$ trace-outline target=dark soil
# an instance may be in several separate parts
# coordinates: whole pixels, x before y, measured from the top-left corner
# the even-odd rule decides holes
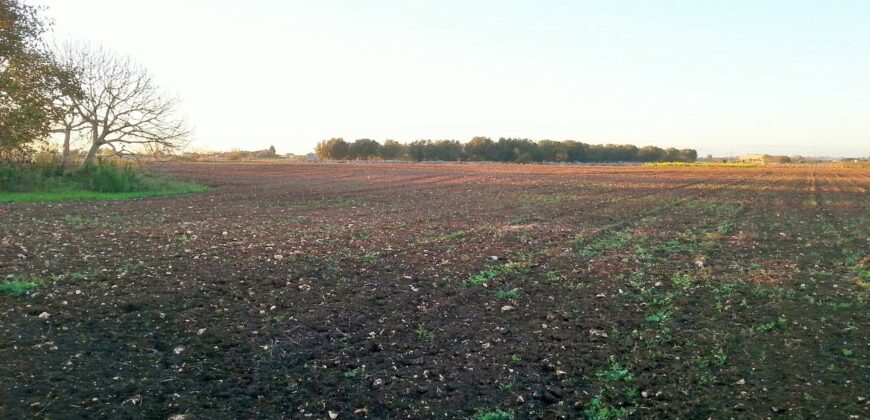
[[[0,204],[0,274],[5,280],[32,279],[44,285],[24,296],[0,295],[0,418],[469,418],[502,410],[519,418],[768,418],[870,418],[870,313],[869,308],[870,170],[830,166],[735,168],[568,167],[523,165],[355,164],[173,164],[160,167],[179,178],[216,187],[210,193],[114,202]]]

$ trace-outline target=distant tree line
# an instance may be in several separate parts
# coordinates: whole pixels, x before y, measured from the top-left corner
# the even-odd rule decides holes
[[[536,142],[528,139],[514,138],[501,138],[496,141],[486,137],[475,137],[467,143],[462,143],[456,140],[419,140],[406,144],[387,139],[383,144],[371,139],[359,139],[349,143],[340,137],[319,142],[315,149],[317,157],[324,160],[397,160],[426,161],[483,161],[524,163],[539,162],[694,162],[697,158],[697,151],[693,149],[660,148],[653,146],[637,147],[633,145],[595,145],[569,140],[563,141],[541,140]]]

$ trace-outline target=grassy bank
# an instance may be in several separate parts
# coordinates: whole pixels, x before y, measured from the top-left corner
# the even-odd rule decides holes
[[[651,162],[643,164],[646,166],[673,167],[728,167],[751,168],[758,167],[760,164],[752,163],[730,162]]]
[[[208,187],[152,174],[135,168],[130,163],[104,163],[92,165],[71,171],[63,171],[56,162],[32,164],[20,164],[0,163],[0,202],[19,202],[81,200],[116,200],[171,195],[207,191]]]

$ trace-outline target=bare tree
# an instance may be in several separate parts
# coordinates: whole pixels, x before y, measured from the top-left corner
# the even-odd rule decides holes
[[[63,135],[61,168],[65,171],[68,167],[71,154],[71,141],[74,133],[82,131],[86,126],[86,122],[77,111],[75,107],[63,104],[65,111],[55,123],[55,128],[52,129],[52,133],[60,133]],[[66,98],[61,98],[57,102],[66,102]]]
[[[71,141],[74,133],[82,132],[87,126],[87,122],[78,111],[77,105],[82,99],[81,90],[77,89],[78,95],[61,94],[56,96],[53,101],[55,108],[59,110],[58,115],[51,129],[51,133],[59,133],[63,135],[61,168],[65,170],[68,166],[71,153]],[[55,55],[58,67],[67,74],[72,75],[71,80],[78,88],[80,84],[76,78],[79,72],[71,58],[70,52],[70,48],[55,48]]]
[[[72,98],[70,111],[58,130],[64,133],[66,145],[70,134],[82,126],[89,130],[90,147],[85,157],[84,165],[90,164],[102,148],[110,148],[115,155],[129,155],[145,153],[168,153],[183,147],[190,132],[183,121],[177,114],[178,99],[162,93],[146,69],[126,57],[114,55],[101,48],[82,44],[67,44],[60,55],[64,67],[74,69],[78,81],[81,85],[82,94],[80,98]]]

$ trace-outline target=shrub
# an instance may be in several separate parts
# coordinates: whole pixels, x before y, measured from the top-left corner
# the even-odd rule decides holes
[[[146,187],[144,177],[135,171],[130,164],[121,165],[112,162],[89,165],[71,173],[64,173],[58,160],[42,160],[27,164],[0,163],[0,191],[9,192],[52,191],[75,189],[94,191],[106,193],[128,192]]]
[[[141,187],[141,181],[140,177],[132,168],[129,164],[120,167],[114,164],[99,163],[101,164],[89,165],[79,170],[75,176],[81,178],[82,183],[88,187],[85,189],[106,193],[128,192]]]
[[[18,193],[0,196],[0,201],[50,201],[60,199],[99,199],[103,194],[107,196],[128,194],[147,196],[200,191],[206,190],[201,186],[152,175],[138,170],[131,163],[120,160],[108,159],[71,171],[63,171],[59,159],[43,159],[26,163],[18,163],[0,162],[0,193]]]
[[[59,165],[51,165],[46,163],[28,164],[0,163],[0,191],[11,192],[21,192],[62,188],[64,184],[60,178],[61,173]]]

